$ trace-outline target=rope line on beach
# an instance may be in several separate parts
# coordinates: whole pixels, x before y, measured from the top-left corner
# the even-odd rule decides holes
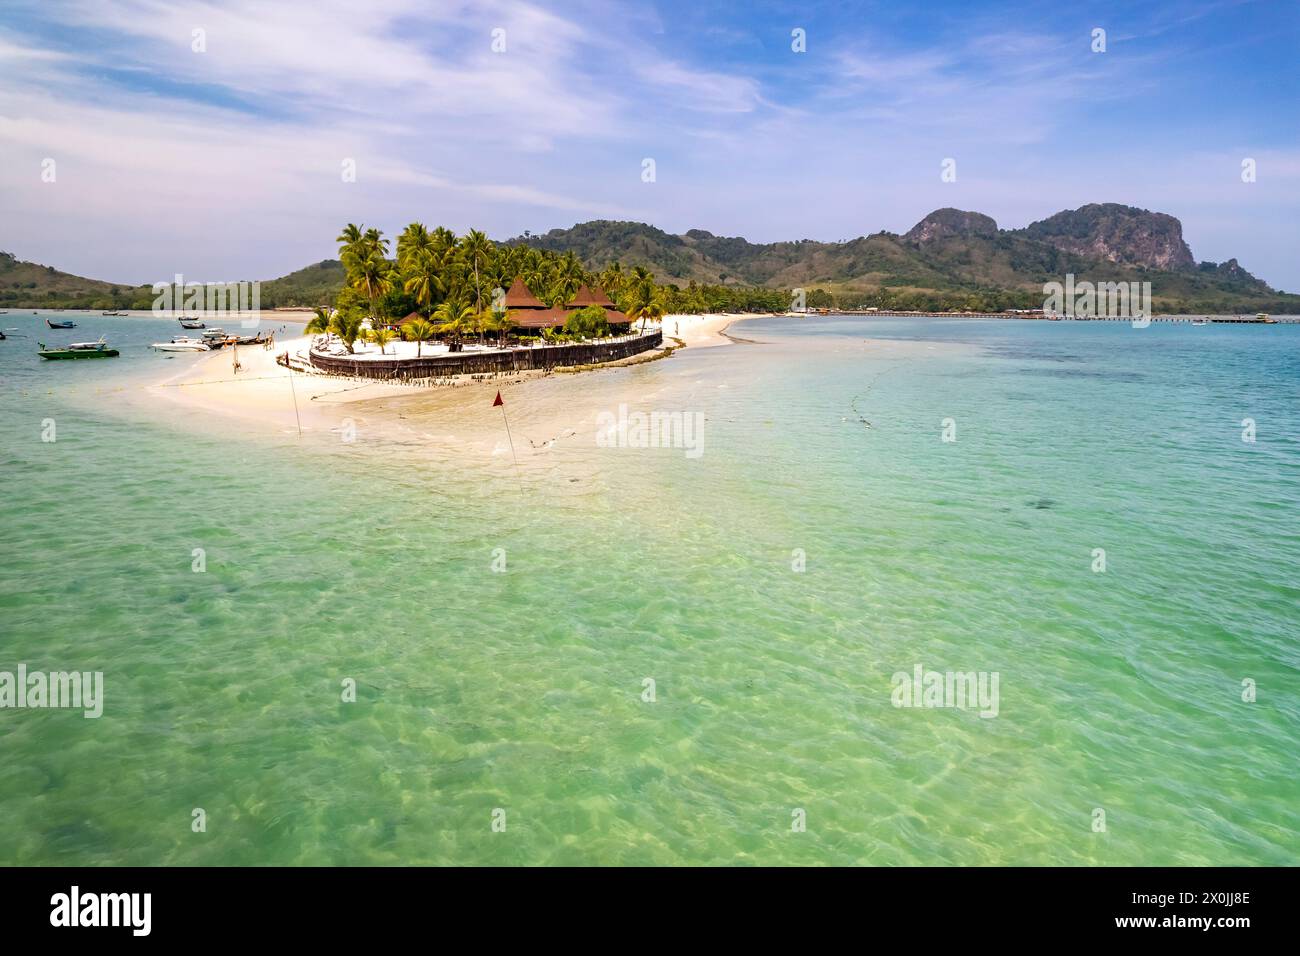
[[[576,429],[568,428],[552,438],[537,442],[525,435],[524,437],[528,440],[530,445],[534,450],[550,448],[554,447],[555,443],[562,438],[574,437],[577,433]]]
[[[332,392],[322,393],[312,396],[310,400],[314,401],[324,396],[340,394],[379,384],[392,384],[381,381],[371,381],[353,387],[342,389]]]
[[[263,377],[243,378],[244,379],[235,378],[223,380],[208,380],[195,382],[161,383],[153,387],[177,387],[197,385],[226,384],[235,382],[242,383],[254,381],[273,380],[287,380],[290,376],[261,376]]]

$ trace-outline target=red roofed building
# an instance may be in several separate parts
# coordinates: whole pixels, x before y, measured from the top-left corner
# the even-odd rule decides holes
[[[627,324],[633,321],[622,313],[599,285],[592,289],[584,284],[578,290],[573,300],[565,305],[565,309],[572,310],[594,306],[604,309],[609,325]]]
[[[549,308],[536,297],[528,288],[521,277],[516,277],[510,288],[506,293],[502,304],[510,314],[516,328],[534,330],[563,326],[566,316],[565,309]]]
[[[563,326],[569,314],[578,309],[594,306],[603,309],[610,326],[627,325],[632,321],[621,312],[600,286],[589,288],[585,283],[580,287],[572,300],[561,307],[549,308],[532,294],[520,277],[516,277],[504,298],[503,305],[511,315],[516,328],[534,330]]]

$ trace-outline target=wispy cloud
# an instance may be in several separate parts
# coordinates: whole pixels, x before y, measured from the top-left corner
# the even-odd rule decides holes
[[[1087,24],[1031,0],[981,8],[940,0],[941,10],[864,18],[835,6],[798,13],[810,41],[807,54],[790,50],[791,13],[746,8],[725,12],[680,0],[630,8],[591,0],[393,0],[362,8],[352,0],[12,0],[0,13],[0,247],[66,268],[135,282],[176,271],[265,276],[329,254],[339,221],[364,220],[393,232],[412,218],[504,236],[599,217],[644,219],[669,229],[699,227],[761,240],[903,229],[940,204],[979,209],[1012,224],[1084,201],[1128,201],[1177,214],[1216,251],[1278,263],[1263,235],[1299,212],[1286,176],[1300,143],[1276,118],[1294,83],[1273,64],[1252,75],[1250,57],[1290,55],[1287,37],[1259,4],[1095,10],[1111,31],[1111,52],[1092,55]],[[1261,159],[1261,179],[1251,194],[1233,189],[1233,151],[1205,149],[1222,139]],[[1207,52],[1233,43],[1246,59],[1222,66]],[[939,161],[957,158],[958,182],[940,182]],[[1278,280],[1300,285],[1298,267],[1278,264]],[[41,162],[57,161],[57,183],[42,182]],[[656,183],[640,177],[646,156],[658,163]],[[340,176],[345,159],[356,164],[356,182]],[[195,30],[201,30],[206,52],[194,52]]]

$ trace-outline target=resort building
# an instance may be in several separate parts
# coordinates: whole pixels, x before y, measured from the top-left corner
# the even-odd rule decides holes
[[[604,309],[610,327],[630,324],[632,320],[622,313],[599,285],[591,290],[584,284],[578,290],[573,300],[565,305],[565,309],[569,311],[594,306]]]
[[[514,317],[516,328],[522,330],[537,330],[563,326],[569,314],[578,309],[594,306],[602,308],[611,327],[629,325],[631,320],[617,309],[615,304],[599,285],[592,289],[585,284],[580,287],[572,300],[561,307],[548,308],[529,290],[521,277],[516,277],[504,298],[504,306]]]
[[[516,277],[510,288],[505,295],[503,303],[506,310],[513,315],[516,329],[534,331],[563,325],[567,314],[564,308],[549,308],[531,293],[521,277]]]
[[[516,277],[504,297],[502,305],[513,316],[515,331],[536,333],[542,329],[563,327],[570,313],[578,309],[594,306],[604,310],[609,325],[617,332],[625,331],[624,327],[630,325],[632,321],[618,309],[616,305],[599,285],[589,288],[585,283],[580,287],[572,300],[561,307],[548,307],[529,290],[522,277]],[[400,331],[402,327],[415,320],[425,317],[417,311],[413,311],[402,319],[388,326]]]

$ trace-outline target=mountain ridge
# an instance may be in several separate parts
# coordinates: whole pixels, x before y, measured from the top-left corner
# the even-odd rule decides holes
[[[1300,297],[1275,290],[1233,260],[1197,263],[1182,236],[1181,222],[1171,215],[1113,203],[1095,203],[1057,213],[1018,229],[1002,229],[986,214],[947,207],[932,211],[903,235],[882,231],[839,243],[803,239],[760,244],[695,228],[677,235],[643,222],[592,220],[538,234],[527,233],[500,242],[574,254],[588,270],[597,271],[614,262],[648,267],[660,283],[817,290],[844,307],[873,304],[888,307],[924,300],[954,308],[1024,306],[1041,297],[1042,284],[1073,273],[1079,281],[1150,281],[1156,307],[1168,311],[1247,311],[1300,312]],[[152,299],[150,288],[86,279],[0,253],[0,307],[147,308]],[[339,261],[327,258],[282,277],[261,282],[262,307],[309,306],[330,303],[342,286],[344,272]]]

